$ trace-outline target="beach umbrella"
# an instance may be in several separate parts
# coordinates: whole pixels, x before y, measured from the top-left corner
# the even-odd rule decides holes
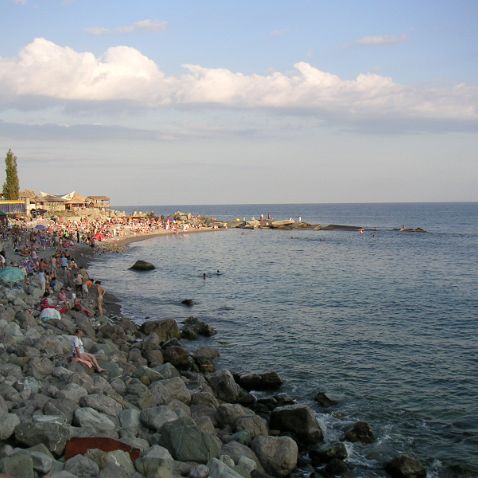
[[[40,231],[43,231],[47,229],[47,227],[46,226],[42,224],[39,224],[35,226],[35,230],[36,229]]]
[[[8,284],[14,284],[23,281],[25,277],[25,273],[23,270],[16,267],[7,267],[0,270],[0,282]]]

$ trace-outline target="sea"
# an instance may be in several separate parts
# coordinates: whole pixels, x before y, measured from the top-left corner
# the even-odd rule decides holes
[[[211,345],[222,353],[218,365],[239,372],[277,371],[285,381],[281,391],[314,408],[328,442],[338,441],[351,424],[361,419],[369,423],[377,438],[373,445],[346,444],[354,476],[368,478],[386,476],[382,464],[402,452],[416,457],[426,465],[428,478],[478,477],[478,203],[402,203],[398,204],[266,204],[195,206],[190,205],[123,207],[128,213],[139,209],[167,215],[179,210],[227,220],[259,218],[261,214],[279,219],[291,218],[314,224],[344,224],[366,227],[365,233],[339,231],[289,230],[220,230],[215,232],[159,237],[131,244],[125,253],[100,255],[91,267],[91,273],[121,300],[123,313],[135,321],[172,318],[181,322],[191,314],[212,324],[219,332],[212,338],[188,346]],[[321,390],[339,402],[331,409],[320,409],[312,398]],[[153,272],[141,273],[127,270],[137,259],[148,260],[158,266]],[[426,233],[399,233],[400,226],[424,228]],[[181,304],[182,299],[193,299],[192,309]]]

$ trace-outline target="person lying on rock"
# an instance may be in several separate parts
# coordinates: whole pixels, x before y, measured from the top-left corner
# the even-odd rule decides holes
[[[81,363],[89,367],[90,368],[94,367],[97,372],[104,372],[105,368],[101,368],[95,356],[84,351],[84,347],[83,343],[81,339],[84,335],[84,331],[80,328],[75,329],[75,334],[72,341],[73,351],[73,361]]]
[[[74,310],[82,313],[88,317],[92,317],[95,313],[93,311],[83,306],[81,302],[81,299],[77,297],[77,298],[74,299],[74,303],[72,309]]]

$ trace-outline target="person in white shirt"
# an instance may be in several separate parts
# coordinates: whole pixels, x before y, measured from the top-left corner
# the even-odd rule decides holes
[[[72,341],[73,353],[73,357],[79,361],[85,363],[89,367],[95,367],[97,372],[102,372],[106,369],[101,368],[95,356],[84,351],[84,347],[83,343],[81,339],[84,335],[82,328],[77,328],[74,336]]]

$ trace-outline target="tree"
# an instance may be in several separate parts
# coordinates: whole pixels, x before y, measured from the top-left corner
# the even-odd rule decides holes
[[[17,170],[17,159],[13,152],[9,149],[5,158],[6,170],[6,178],[5,182],[3,186],[3,194],[5,199],[10,200],[19,200],[19,182]]]

